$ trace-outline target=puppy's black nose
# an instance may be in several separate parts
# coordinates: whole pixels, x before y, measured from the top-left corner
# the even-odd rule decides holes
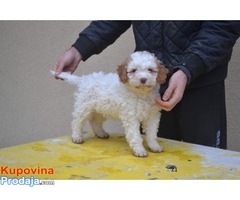
[[[141,78],[140,81],[142,84],[145,84],[147,80],[146,78]]]

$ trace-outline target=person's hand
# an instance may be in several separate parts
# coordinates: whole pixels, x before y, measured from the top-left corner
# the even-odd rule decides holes
[[[169,81],[169,85],[163,96],[161,100],[160,98],[156,99],[157,106],[158,104],[163,110],[167,111],[171,111],[175,106],[182,98],[187,84],[188,79],[186,75],[183,71],[179,70],[173,74]]]
[[[78,65],[82,59],[82,57],[78,50],[73,47],[72,47],[67,51],[59,58],[57,63],[53,66],[53,70],[55,71],[55,78],[59,79],[56,77],[63,72],[67,72],[74,73],[74,72],[77,68]]]

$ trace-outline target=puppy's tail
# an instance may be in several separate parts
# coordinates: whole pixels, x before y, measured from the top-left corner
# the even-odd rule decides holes
[[[73,75],[70,73],[66,72],[62,72],[61,74],[57,76],[57,77],[62,79],[67,82],[71,84],[78,85],[80,81],[80,77],[75,75]],[[54,76],[56,76],[55,71],[52,71],[51,69],[50,73]]]

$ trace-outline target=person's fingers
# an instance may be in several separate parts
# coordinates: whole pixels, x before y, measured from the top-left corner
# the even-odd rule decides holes
[[[164,100],[162,101],[167,101],[171,98],[173,94],[174,88],[173,89],[170,85],[164,93],[162,99]]]
[[[60,61],[56,64],[56,66],[55,71],[56,75],[60,75],[65,67],[66,67],[64,62]]]
[[[169,101],[164,101],[159,98],[155,100],[156,104],[161,107],[161,109],[165,110],[166,111],[171,111],[174,107],[176,105],[176,101],[175,103],[171,98]]]
[[[62,71],[63,70],[59,69],[59,65],[57,62],[52,68],[55,73],[54,76],[55,79],[64,80],[60,78],[57,76],[60,75]]]
[[[169,82],[169,85],[167,89],[164,93],[161,99],[156,100],[156,103],[165,110],[168,111],[172,110],[176,105],[182,99],[183,95],[187,82],[187,78],[185,74],[180,70],[178,70],[171,78]]]
[[[68,72],[72,74],[76,69],[82,58],[81,54],[73,47],[72,47],[61,56],[56,64],[52,67],[55,72],[55,78],[58,79],[60,78],[58,76],[63,72]]]

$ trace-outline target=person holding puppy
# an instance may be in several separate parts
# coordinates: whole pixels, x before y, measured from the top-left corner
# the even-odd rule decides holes
[[[85,61],[94,54],[99,54],[107,47],[113,43],[128,29],[132,27],[135,39],[136,47],[135,51],[147,51],[154,54],[170,71],[168,81],[160,89],[161,98],[156,99],[156,103],[162,108],[162,113],[159,127],[158,136],[166,138],[198,144],[225,149],[227,148],[227,137],[226,114],[224,81],[227,75],[228,62],[230,61],[233,47],[240,34],[240,21],[94,21],[79,34],[79,37],[69,50],[64,53],[53,67],[57,77],[62,72],[66,72],[74,73],[80,62]]]

